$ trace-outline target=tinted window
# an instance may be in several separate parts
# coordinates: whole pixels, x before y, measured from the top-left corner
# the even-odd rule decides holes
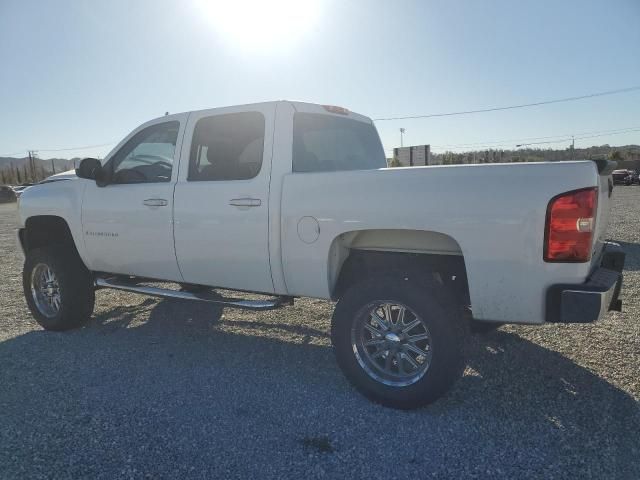
[[[309,172],[374,169],[383,168],[387,166],[382,146],[376,131],[373,125],[351,119],[319,114],[295,113],[294,120],[293,172]]]
[[[112,183],[143,183],[168,182],[171,178],[175,149],[179,128],[179,121],[171,121],[147,127],[136,134],[115,154],[109,162],[107,168],[111,168],[112,176]]]
[[[213,116],[200,119],[195,126],[191,148],[188,181],[209,181],[250,179],[257,175],[262,165],[265,123],[263,115],[257,112],[238,113]]]

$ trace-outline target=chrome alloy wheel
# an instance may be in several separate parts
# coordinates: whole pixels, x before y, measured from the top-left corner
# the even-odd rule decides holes
[[[351,330],[351,340],[353,351],[359,364],[371,378],[386,385],[398,387],[412,385],[423,377],[430,365],[432,356],[431,336],[425,322],[406,305],[392,301],[377,301],[366,306],[359,312]]]
[[[61,305],[61,299],[58,280],[52,269],[47,265],[43,263],[38,263],[32,271],[31,276],[31,293],[35,304],[41,314],[49,318],[53,318],[59,313]]]

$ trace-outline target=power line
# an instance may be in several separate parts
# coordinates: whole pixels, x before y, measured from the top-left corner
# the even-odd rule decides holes
[[[580,100],[597,97],[630,92],[640,90],[640,86],[633,86],[627,88],[605,91],[584,95],[523,104],[463,111],[428,114],[408,116],[390,117],[372,119],[375,121],[387,121],[417,119],[452,116],[508,110]],[[42,152],[56,152],[80,150],[109,146],[115,144],[115,142],[77,147],[54,149],[36,149]],[[460,144],[458,145],[432,145],[432,147],[442,148],[442,147],[473,146],[479,144]],[[18,152],[0,155],[4,157],[8,157],[28,151],[25,149]],[[549,138],[555,138],[553,137],[531,137],[528,139]],[[487,142],[481,146],[487,146],[487,143],[501,143],[498,141],[494,142]],[[510,140],[505,142],[517,141],[519,140]],[[404,133],[404,128],[400,130]],[[545,142],[549,144],[555,142]]]
[[[605,130],[580,132],[575,134],[569,134],[529,137],[514,138],[510,139],[485,141],[471,143],[449,144],[440,144],[442,145],[430,144],[431,148],[459,148],[463,147],[490,148],[513,145],[515,143],[530,140],[535,140],[556,139],[548,141],[526,143],[526,145],[561,143],[570,140],[574,135],[576,139],[584,139],[593,138],[611,135],[615,135],[640,131],[640,126],[633,126],[629,127]],[[394,149],[386,149],[385,152],[389,153]]]
[[[95,145],[90,145],[86,146],[69,148],[53,149],[38,149],[38,151],[43,152],[53,152],[66,151],[81,150],[101,147],[113,145],[116,142],[109,142],[111,143],[107,143]]]
[[[570,140],[574,140],[576,139],[571,137],[567,137],[559,140],[547,141],[537,142],[527,143],[516,145],[516,149],[517,148],[533,145],[550,144],[552,144],[563,143]]]
[[[432,147],[439,148],[449,148],[467,147],[480,146],[482,147],[494,145],[494,146],[507,145],[514,143],[530,140],[538,140],[551,139],[555,138],[564,140],[564,139],[572,137],[572,134],[564,134],[560,135],[556,135],[532,137],[525,137],[512,139],[496,140],[481,142],[469,143],[453,144],[431,145]],[[640,127],[640,126],[632,126],[634,127],[629,127],[607,130],[583,132],[574,134],[579,136],[584,135],[589,135],[594,134],[598,136],[604,136],[610,134],[617,134],[637,131]],[[553,142],[541,142],[544,143],[555,143]]]
[[[28,151],[26,149],[17,152],[4,154],[0,154],[0,157],[10,157],[14,155],[23,154]]]
[[[628,133],[633,132],[640,131],[640,128],[634,128],[636,129],[631,129],[624,131],[609,133],[605,133],[593,135],[578,137],[575,138],[577,139],[585,139],[599,137],[610,135],[614,135]]]
[[[454,144],[432,145],[440,148],[443,147],[460,147],[481,145],[500,144],[508,144],[510,143],[528,140],[538,140],[556,138],[563,138],[570,137],[570,134],[563,134],[561,135],[555,135],[532,137],[525,137],[513,139],[495,140],[483,142],[468,143]],[[633,129],[640,128],[640,126],[635,126],[633,127],[628,127],[617,129],[598,131],[593,131],[577,133],[576,135],[615,133]]]
[[[557,138],[553,140],[525,143],[516,145],[516,148],[532,145],[555,144],[571,141],[572,139],[579,140],[601,137],[611,135],[615,135],[635,132],[640,131],[639,127],[634,129],[628,129],[591,135],[577,136],[568,135],[553,137],[537,137],[540,138]],[[469,146],[474,146],[478,149],[487,148],[494,148],[498,147],[511,146],[514,142],[519,140],[515,140],[513,141],[506,141],[502,143],[486,144],[482,144],[466,145]],[[432,145],[432,148],[442,148],[446,146],[440,146]],[[464,144],[459,146],[465,146]]]
[[[117,142],[111,142],[109,143],[99,144],[68,148],[52,149],[35,149],[35,151],[42,152],[56,152],[69,151],[82,150],[89,149],[113,145]],[[4,157],[8,157],[19,154],[24,153],[30,150],[25,149],[20,151],[12,153],[6,154],[1,154],[0,156]]]
[[[440,113],[417,115],[379,118],[373,120],[375,121],[386,121],[401,120],[418,119],[438,117],[463,115],[516,109],[543,105],[574,101],[591,98],[630,92],[640,90],[640,85],[626,88],[606,91],[583,95],[543,101],[508,106],[494,107],[474,110]]]
[[[634,129],[623,131],[611,133],[605,133],[593,135],[583,136],[571,136],[564,138],[561,140],[548,141],[540,142],[527,143],[515,146],[518,147],[533,145],[555,143],[559,143],[571,140],[579,140],[599,137],[633,132],[640,131],[640,127],[636,129]]]

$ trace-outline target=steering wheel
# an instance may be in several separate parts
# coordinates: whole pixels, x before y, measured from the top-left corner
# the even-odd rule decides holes
[[[160,165],[165,167],[169,169],[172,169],[172,164],[166,161],[162,160],[158,161],[157,161],[151,164],[151,166]]]
[[[142,182],[146,182],[148,180],[145,174],[135,169],[125,169],[118,171],[115,175],[115,179],[121,183],[138,183],[133,179],[135,181],[130,181],[130,175],[135,174]],[[124,180],[124,182],[121,181]]]
[[[172,168],[172,159],[160,155],[144,154],[134,155],[133,159],[150,165],[157,164],[162,164]]]

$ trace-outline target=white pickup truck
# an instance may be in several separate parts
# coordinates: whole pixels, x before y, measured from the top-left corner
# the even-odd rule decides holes
[[[371,120],[340,107],[281,101],[166,115],[135,128],[103,161],[84,159],[72,179],[30,187],[20,198],[18,241],[25,256],[23,281],[26,300],[35,318],[45,329],[64,330],[81,326],[93,313],[95,288],[113,288],[163,297],[175,297],[255,310],[283,307],[299,296],[336,300],[331,333],[337,361],[349,380],[365,395],[390,407],[411,408],[429,403],[443,394],[463,371],[462,345],[467,327],[508,323],[594,322],[608,310],[618,309],[624,254],[618,245],[603,241],[613,187],[611,177],[612,163],[588,161],[388,168],[379,137]],[[271,295],[269,300],[220,296],[213,288]],[[180,283],[183,289],[160,288],[163,282]]]

